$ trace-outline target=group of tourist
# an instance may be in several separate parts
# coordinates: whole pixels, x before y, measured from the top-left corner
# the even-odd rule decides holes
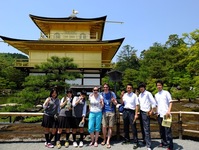
[[[111,91],[109,86],[106,82],[103,86],[103,92],[99,92],[99,87],[94,87],[92,93],[88,97],[88,102],[87,99],[87,92],[83,90],[80,94],[80,96],[74,96],[71,90],[66,91],[66,96],[61,99],[61,102],[58,98],[58,93],[56,89],[54,89],[50,92],[50,96],[46,99],[43,105],[44,109],[44,114],[42,124],[44,128],[45,136],[45,146],[49,148],[53,148],[54,146],[51,141],[55,135],[57,149],[60,149],[62,145],[61,146],[60,138],[64,128],[66,135],[64,147],[69,147],[69,138],[71,131],[72,133],[73,147],[84,147],[83,138],[84,138],[85,118],[88,112],[88,131],[90,135],[91,141],[89,145],[90,146],[98,147],[98,138],[102,127],[103,139],[101,143],[102,146],[106,145],[107,148],[111,148],[110,140],[112,135],[112,129],[115,124],[115,115],[117,102],[115,93]],[[146,86],[144,83],[140,83],[138,87],[140,94],[136,95],[133,91],[133,87],[130,83],[126,87],[126,91],[122,91],[120,97],[121,101],[120,102],[124,107],[123,115],[124,133],[124,140],[121,144],[126,144],[130,143],[129,126],[131,126],[133,135],[133,149],[137,149],[139,146],[138,138],[137,134],[136,121],[139,117],[140,122],[143,140],[143,144],[145,144],[148,150],[152,149],[151,143],[150,128],[150,115],[157,115],[159,126],[160,128],[161,144],[158,146],[167,148],[167,150],[173,150],[173,142],[171,128],[166,127],[162,126],[163,117],[170,117],[172,102],[171,96],[169,92],[163,89],[163,83],[160,79],[155,83],[159,92],[155,94],[155,98],[149,91],[146,90]],[[77,143],[76,136],[78,129],[79,137],[79,143]],[[89,105],[89,111],[87,108]]]

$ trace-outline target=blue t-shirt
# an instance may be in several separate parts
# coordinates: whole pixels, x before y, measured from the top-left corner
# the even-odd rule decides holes
[[[101,94],[103,97],[104,103],[103,112],[115,112],[115,104],[114,106],[113,102],[111,102],[111,99],[112,97],[116,99],[116,96],[114,92],[110,92],[110,90],[108,93],[102,92]]]

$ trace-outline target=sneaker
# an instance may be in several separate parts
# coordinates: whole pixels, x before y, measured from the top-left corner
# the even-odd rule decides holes
[[[45,142],[45,147],[47,147],[47,142]]]
[[[55,148],[53,147],[55,146],[50,143],[48,143],[47,146],[49,148]]]
[[[134,144],[133,147],[133,149],[137,149],[138,148],[138,144]]]
[[[65,148],[68,148],[69,146],[69,142],[67,140],[65,143]]]
[[[73,145],[76,149],[78,147],[77,142],[73,142]]]
[[[94,147],[98,147],[98,143],[96,141],[94,144]]]
[[[147,150],[152,150],[152,149],[148,147]]]
[[[80,140],[79,147],[83,147],[83,142],[81,141]]]
[[[56,145],[59,150],[61,147],[60,141],[59,143],[58,141]]]

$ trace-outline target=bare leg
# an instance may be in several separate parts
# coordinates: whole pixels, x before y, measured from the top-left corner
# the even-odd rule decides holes
[[[90,146],[94,144],[94,133],[90,133],[91,141]]]
[[[62,128],[58,128],[58,132],[56,133],[61,134],[62,132]]]
[[[107,144],[110,144],[110,139],[112,135],[112,127],[110,127],[109,126],[108,131]]]
[[[107,128],[105,127],[103,127],[103,140],[102,144],[103,146],[106,142],[106,140]]]
[[[99,132],[96,132],[95,135],[95,142],[97,143],[98,142]]]

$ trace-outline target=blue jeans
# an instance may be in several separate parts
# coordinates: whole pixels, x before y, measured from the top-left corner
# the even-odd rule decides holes
[[[102,112],[90,112],[89,115],[88,127],[88,131],[89,133],[93,133],[94,131],[99,132],[101,131],[101,127],[102,117]]]

